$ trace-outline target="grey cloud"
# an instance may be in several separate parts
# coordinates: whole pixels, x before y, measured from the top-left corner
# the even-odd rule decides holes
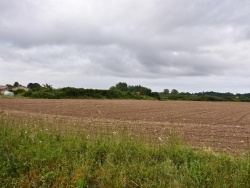
[[[35,69],[42,75],[54,75],[60,77],[64,74],[76,79],[73,75],[98,76],[107,76],[119,78],[144,78],[160,79],[178,77],[189,77],[223,75],[246,75],[245,70],[250,69],[249,40],[250,36],[249,32],[250,2],[246,0],[239,2],[233,0],[209,1],[193,0],[189,1],[181,0],[163,0],[139,1],[127,0],[87,1],[74,0],[70,1],[58,0],[40,0],[36,1],[24,0],[11,0],[7,1],[0,1],[0,59],[1,69],[9,70],[12,65],[20,65],[19,68],[28,71]],[[53,77],[58,83],[58,78]]]

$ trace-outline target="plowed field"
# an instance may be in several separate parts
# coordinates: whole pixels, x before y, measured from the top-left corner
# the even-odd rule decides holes
[[[171,132],[176,132],[182,135],[184,139],[194,147],[210,147],[215,150],[224,151],[229,151],[244,150],[249,147],[250,131],[250,103],[211,102],[171,101],[149,101],[127,100],[42,100],[20,99],[0,99],[0,111],[6,111],[33,114],[42,114],[48,116],[59,116],[65,119],[74,121],[79,120],[83,125],[87,123],[89,127],[94,124],[101,124],[107,127],[113,127],[110,131],[114,131],[114,127],[119,131],[119,126],[125,126],[133,132],[133,134],[143,136],[149,139],[161,141],[166,140]]]

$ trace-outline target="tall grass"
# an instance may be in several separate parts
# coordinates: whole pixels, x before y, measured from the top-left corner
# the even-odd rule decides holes
[[[61,125],[56,124],[48,126],[49,122],[42,120],[34,120],[32,117],[23,119],[21,118],[13,118],[3,113],[0,113],[0,187],[250,187],[250,156],[246,154],[244,156],[234,157],[227,154],[215,153],[209,150],[203,151],[195,151],[190,148],[185,146],[175,139],[171,139],[167,143],[152,145],[145,142],[132,140],[125,134],[110,136],[103,136],[97,132],[91,136],[85,131],[80,131],[80,129],[74,128],[66,132],[59,129]]]

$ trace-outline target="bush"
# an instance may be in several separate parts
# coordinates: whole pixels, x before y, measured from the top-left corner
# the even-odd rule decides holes
[[[21,94],[20,95],[26,92],[25,91],[24,89],[18,89],[14,91],[13,91],[15,95]]]

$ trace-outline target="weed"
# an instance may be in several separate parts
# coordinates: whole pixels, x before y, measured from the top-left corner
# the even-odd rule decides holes
[[[57,121],[51,122],[45,119],[35,119],[31,117],[19,118],[13,119],[12,117],[2,113],[0,116],[0,187],[97,187],[250,187],[250,159],[249,155],[234,157],[227,154],[215,153],[212,151],[194,150],[184,145],[179,138],[174,138],[160,144],[148,144],[142,140],[128,139],[128,134],[120,134],[102,135],[103,132],[97,132],[90,135],[84,131],[74,130],[78,128],[69,129],[65,132],[57,129],[63,122]]]

